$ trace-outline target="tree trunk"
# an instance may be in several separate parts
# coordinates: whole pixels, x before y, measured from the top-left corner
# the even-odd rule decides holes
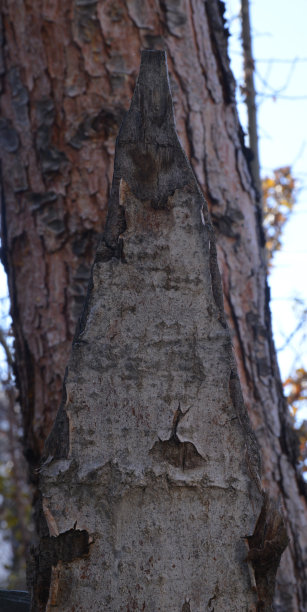
[[[260,166],[258,144],[257,114],[256,99],[256,92],[254,82],[254,74],[255,66],[252,51],[252,43],[249,4],[249,0],[241,0],[241,9],[242,31],[241,35],[243,52],[244,69],[245,102],[247,107],[248,123],[248,131],[249,147],[251,150],[251,155],[250,168],[253,181],[257,191],[256,196],[260,203],[261,200],[261,191]]]
[[[286,530],[276,513],[277,530],[265,537],[279,554],[274,562],[265,558],[267,586],[259,578],[259,554],[267,555],[255,528],[262,506],[259,449],[244,407],[235,368],[229,331],[224,316],[221,283],[218,271],[214,236],[205,202],[176,135],[164,51],[143,51],[141,68],[130,110],[125,118],[117,140],[113,179],[105,232],[97,250],[84,311],[78,327],[64,384],[65,396],[45,448],[45,460],[40,469],[43,514],[48,527],[34,556],[35,577],[32,601],[33,612],[51,609],[68,612],[77,606],[79,612],[104,610],[205,610],[214,601],[215,610],[242,610],[271,609],[274,580],[280,554],[287,543]],[[252,581],[249,574],[246,545],[251,542]]]
[[[143,1],[108,0],[97,3],[85,0],[27,3],[23,0],[4,0],[1,11],[3,28],[1,65],[2,83],[0,134],[3,183],[2,196],[3,259],[8,272],[16,350],[16,370],[24,419],[27,455],[34,468],[37,464],[59,404],[63,376],[77,319],[85,293],[97,238],[104,226],[116,134],[132,94],[139,58],[139,48],[167,49],[178,133],[207,199],[216,231],[219,264],[223,281],[225,310],[231,327],[243,394],[262,453],[264,485],[274,497],[280,496],[287,519],[290,542],[279,569],[276,609],[286,611],[305,610],[306,594],[307,509],[304,487],[295,470],[296,452],[279,376],[272,339],[261,222],[235,107],[234,86],[227,55],[227,39],[222,16],[223,4],[217,0]]]

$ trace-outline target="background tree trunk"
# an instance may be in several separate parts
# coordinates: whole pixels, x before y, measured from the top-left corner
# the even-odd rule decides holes
[[[17,378],[24,418],[27,457],[33,466],[37,465],[60,400],[63,376],[77,319],[83,302],[97,238],[104,226],[112,166],[115,137],[132,94],[141,48],[167,49],[172,92],[179,136],[206,196],[216,230],[219,263],[223,282],[225,308],[233,334],[233,340],[244,397],[262,452],[264,485],[275,497],[280,496],[287,519],[291,543],[283,557],[278,576],[277,610],[306,610],[307,520],[305,489],[295,470],[296,448],[282,391],[272,339],[260,211],[257,205],[235,107],[234,84],[227,56],[227,38],[222,17],[223,3],[213,0],[163,0],[128,0],[40,2],[31,3],[24,0],[4,0],[1,8],[2,26],[0,73],[2,77],[0,136],[2,168],[2,215],[3,259],[8,273],[15,337]]]

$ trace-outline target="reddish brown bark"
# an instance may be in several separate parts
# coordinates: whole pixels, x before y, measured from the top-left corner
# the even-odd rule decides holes
[[[226,309],[233,332],[233,339],[244,396],[262,450],[264,486],[275,496],[280,495],[287,518],[291,542],[279,573],[278,610],[303,610],[306,599],[306,535],[307,509],[301,481],[296,478],[294,445],[281,387],[272,341],[260,216],[235,108],[234,85],[227,57],[227,40],[221,12],[224,5],[216,0],[163,0],[151,0],[61,1],[42,0],[34,3],[23,0],[4,0],[2,9],[3,35],[1,68],[2,84],[0,134],[3,183],[2,228],[4,261],[8,272],[16,346],[16,369],[24,417],[26,445],[29,460],[36,465],[59,403],[63,375],[77,318],[81,309],[97,237],[104,225],[116,134],[130,99],[139,62],[139,48],[167,48],[178,133],[209,203],[216,230]]]

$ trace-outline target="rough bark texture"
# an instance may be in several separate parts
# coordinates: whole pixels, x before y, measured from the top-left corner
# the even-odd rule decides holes
[[[45,447],[46,462],[39,472],[43,508],[53,546],[69,534],[79,542],[73,555],[71,541],[61,548],[61,554],[51,555],[51,583],[48,602],[33,600],[33,610],[86,611],[113,611],[139,610],[179,612],[187,606],[194,612],[202,612],[214,601],[214,610],[256,610],[258,596],[250,580],[245,539],[253,534],[262,504],[259,449],[245,409],[237,380],[230,335],[224,316],[221,283],[217,265],[215,242],[207,207],[176,135],[164,51],[144,51],[132,104],[119,133],[106,229],[98,248],[85,309],[74,343],[65,381],[66,400]],[[273,594],[264,588],[260,594],[264,610],[269,610]],[[60,437],[64,412],[69,423],[66,441]],[[81,534],[87,534],[85,551],[79,543]],[[38,560],[45,554],[42,540]]]
[[[280,495],[288,523],[290,545],[283,557],[278,576],[277,611],[306,611],[307,515],[304,488],[295,471],[296,451],[283,398],[271,335],[260,220],[234,103],[234,85],[227,56],[227,39],[222,18],[222,4],[216,0],[164,0],[108,0],[96,3],[84,0],[41,1],[3,0],[1,9],[0,70],[2,81],[0,136],[3,181],[2,198],[3,258],[8,271],[16,345],[16,366],[23,410],[28,458],[36,465],[59,404],[63,375],[77,318],[85,292],[97,237],[104,224],[115,137],[132,93],[141,48],[167,48],[178,133],[209,203],[216,232],[218,256],[223,283],[225,307],[231,328],[244,397],[262,451],[264,483],[274,497]]]

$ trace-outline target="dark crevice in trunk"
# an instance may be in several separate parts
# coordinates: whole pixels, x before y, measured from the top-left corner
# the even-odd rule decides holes
[[[90,550],[90,539],[87,531],[73,528],[56,536],[50,536],[48,527],[42,505],[42,498],[39,493],[35,503],[35,519],[40,539],[39,545],[31,547],[29,560],[27,568],[27,580],[28,586],[31,596],[31,608],[32,612],[45,612],[46,607],[50,594],[51,577],[53,568],[56,569],[59,562],[70,563],[77,559],[87,557]],[[57,602],[51,602],[52,606]]]
[[[258,598],[257,607],[257,611],[267,612],[272,609],[272,605],[275,591],[275,579],[281,556],[288,544],[288,539],[286,527],[282,516],[275,502],[265,493],[261,511],[255,527],[253,535],[246,538],[248,543],[249,549],[247,560],[251,562],[254,571]]]
[[[228,38],[229,34],[225,27],[226,22],[224,18],[225,6],[224,2],[212,0],[207,0],[205,4],[209,25],[212,47],[214,53],[217,60],[217,66],[220,77],[220,83],[222,87],[224,96],[224,100],[227,105],[235,102],[235,81],[229,66],[228,47]]]

